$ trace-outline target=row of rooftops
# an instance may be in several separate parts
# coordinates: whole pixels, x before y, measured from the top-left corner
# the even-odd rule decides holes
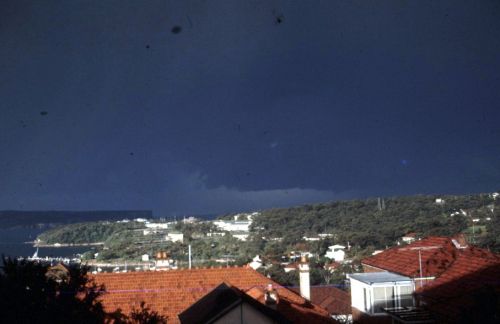
[[[126,312],[138,307],[143,300],[148,307],[169,318],[169,323],[176,323],[180,321],[178,316],[221,284],[236,292],[230,298],[239,298],[244,301],[249,296],[260,303],[265,305],[266,288],[270,285],[277,291],[280,301],[274,310],[292,322],[330,322],[330,314],[338,313],[339,306],[343,307],[342,313],[351,306],[349,294],[334,287],[311,287],[311,302],[302,297],[297,293],[280,285],[248,267],[212,267],[206,268],[185,269],[163,272],[144,272],[112,274],[100,274],[93,277],[97,283],[105,285],[107,292],[103,297],[103,304],[108,311],[119,308]],[[436,313],[445,312],[447,316],[457,315],[456,310],[470,302],[465,295],[473,296],[473,291],[488,285],[496,289],[497,297],[500,290],[500,256],[484,249],[468,246],[461,238],[437,237],[429,237],[404,246],[397,246],[363,260],[362,264],[368,273],[352,273],[349,278],[374,286],[385,283],[404,284],[415,282],[416,292],[419,298],[441,302],[429,304],[429,309]],[[425,279],[425,284],[416,285],[421,279]]]
[[[300,323],[311,321],[317,323],[332,323],[329,313],[321,307],[310,302],[296,293],[280,285],[250,268],[236,267],[221,268],[187,269],[162,272],[108,273],[92,276],[96,283],[105,285],[106,292],[101,298],[106,311],[112,311],[119,308],[125,313],[130,313],[134,307],[138,308],[141,302],[145,302],[148,307],[167,317],[169,323],[177,323],[181,322],[180,314],[185,313],[192,306],[222,284],[238,291],[237,295],[242,293],[265,305],[264,296],[270,284],[276,290],[279,296],[279,301],[273,309],[286,318],[289,322]]]

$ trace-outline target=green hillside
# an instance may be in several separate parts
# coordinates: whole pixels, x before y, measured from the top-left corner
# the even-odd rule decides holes
[[[265,210],[254,220],[253,229],[256,236],[263,236],[267,238],[282,238],[285,243],[290,244],[297,243],[305,236],[310,237],[322,233],[329,233],[334,235],[333,241],[345,244],[348,240],[351,244],[365,247],[370,245],[378,248],[393,245],[397,239],[409,232],[415,232],[418,236],[439,235],[452,235],[465,231],[471,235],[470,239],[476,243],[497,249],[500,242],[499,221],[499,199],[495,200],[491,194],[458,195],[424,195],[361,200],[341,201],[296,207]],[[479,219],[475,224],[482,227],[482,232],[472,233],[467,229],[473,225],[473,219]],[[441,199],[441,203],[437,203],[435,199]]]

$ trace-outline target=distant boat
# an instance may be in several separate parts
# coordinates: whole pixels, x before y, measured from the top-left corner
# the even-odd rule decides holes
[[[39,248],[37,247],[36,251],[35,252],[32,257],[32,259],[37,259],[38,257]]]

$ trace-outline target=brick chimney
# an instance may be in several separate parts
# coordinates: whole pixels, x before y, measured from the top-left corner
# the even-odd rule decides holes
[[[309,301],[310,301],[310,275],[309,270],[310,270],[308,261],[306,256],[302,256],[299,265],[299,274],[300,292],[301,296]]]

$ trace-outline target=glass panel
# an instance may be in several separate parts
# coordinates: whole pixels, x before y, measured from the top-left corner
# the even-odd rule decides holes
[[[400,286],[400,306],[404,307],[407,306],[414,306],[413,297],[412,295],[413,291],[413,287],[411,286]]]
[[[366,311],[370,312],[369,294],[369,291],[365,288],[363,288],[364,294],[364,307]]]
[[[401,296],[406,295],[411,295],[413,291],[413,287],[411,286],[400,286],[400,294]]]
[[[382,307],[394,307],[395,305],[394,291],[394,287],[374,287],[374,313],[383,313]]]
[[[375,287],[373,288],[374,294],[374,299],[377,300],[381,299],[385,299],[385,287]]]
[[[414,306],[414,302],[412,297],[404,297],[406,298],[401,298],[400,302],[400,306],[403,307],[405,307]]]

